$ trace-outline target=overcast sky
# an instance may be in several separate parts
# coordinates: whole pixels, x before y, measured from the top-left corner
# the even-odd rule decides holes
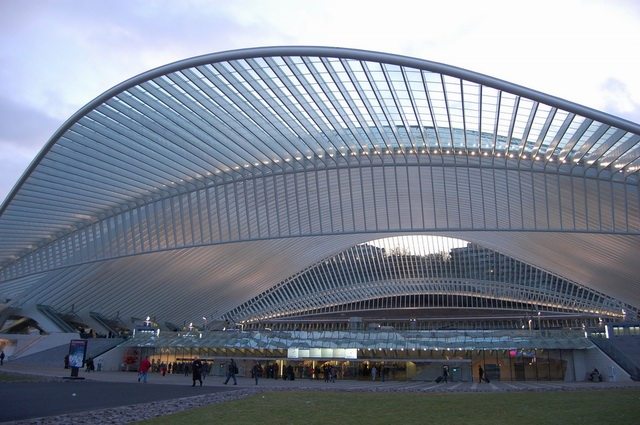
[[[319,0],[315,1],[257,0],[0,0],[0,200],[3,200],[31,162],[57,128],[78,109],[113,86],[135,75],[164,64],[202,54],[249,47],[284,45],[316,45],[358,48],[406,55],[453,65],[493,76],[625,118],[640,123],[640,0],[468,1],[381,1]]]

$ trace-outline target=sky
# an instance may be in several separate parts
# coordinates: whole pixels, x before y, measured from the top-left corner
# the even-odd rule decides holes
[[[306,45],[356,48],[410,56],[456,66],[499,78],[640,123],[640,0],[538,0],[529,2],[488,0],[479,1],[339,0],[306,1],[276,0],[0,0],[0,202],[4,199],[51,136],[69,117],[87,103],[120,82],[161,65],[204,54],[250,47],[289,45]]]

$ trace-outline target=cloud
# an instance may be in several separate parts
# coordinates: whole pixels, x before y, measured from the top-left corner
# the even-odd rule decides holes
[[[2,204],[12,188],[18,181],[20,177],[25,171],[27,167],[33,159],[35,155],[24,155],[24,153],[19,150],[15,150],[10,147],[4,147],[0,151],[0,162],[2,165],[2,172],[3,178],[0,178],[0,206]],[[4,178],[4,176],[9,176],[12,178]]]
[[[605,109],[615,115],[627,117],[633,122],[640,123],[640,104],[633,96],[627,84],[615,78],[608,78],[602,85],[602,90],[604,94],[604,99]]]
[[[24,12],[30,5],[9,0],[6,8],[9,16],[0,19],[13,22],[10,27],[0,30],[0,91],[16,99],[23,99],[33,106],[48,110],[52,114],[64,120],[83,105],[115,85],[144,71],[178,60],[219,50],[243,47],[259,38],[259,28],[246,27],[231,20],[210,3],[200,6],[194,2],[143,1],[136,2],[122,1],[96,2],[59,1],[38,3],[33,14]]]
[[[0,96],[0,164],[2,164],[2,172],[0,176],[0,200],[3,200],[37,154],[60,125],[62,121],[51,117],[41,111]]]
[[[58,127],[62,124],[61,120],[49,116],[43,111],[0,96],[0,139],[21,147],[25,150],[31,151],[40,149]]]

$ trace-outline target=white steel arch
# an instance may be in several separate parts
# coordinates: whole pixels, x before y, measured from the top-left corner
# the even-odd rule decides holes
[[[640,244],[640,143],[640,125],[503,81],[447,65],[381,53],[321,47],[283,47],[242,50],[202,56],[171,64],[133,78],[106,92],[75,114],[55,134],[0,208],[0,294],[13,309],[48,302],[58,308],[136,315],[155,314],[178,323],[214,310],[221,315],[325,256],[386,234],[438,233],[459,237],[503,252],[633,305],[640,305],[639,266],[634,259]],[[166,301],[172,291],[180,291],[179,304]],[[262,268],[265,261],[289,266]],[[114,287],[126,288],[126,301]],[[298,254],[294,261],[281,256]]]

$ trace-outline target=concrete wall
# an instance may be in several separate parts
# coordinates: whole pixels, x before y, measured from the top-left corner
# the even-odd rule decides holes
[[[96,357],[94,362],[97,369],[99,364],[101,364],[101,369],[104,371],[120,371],[126,349],[126,347],[119,346],[112,349],[105,353],[101,355]]]
[[[32,334],[0,334],[0,339],[6,341],[4,350],[8,360],[17,359],[59,346],[67,344],[73,339],[79,339],[78,333],[53,333],[48,335]]]
[[[574,351],[574,355],[575,381],[587,381],[589,373],[595,368],[597,368],[605,381],[617,381],[622,382],[631,381],[630,375],[621,368],[615,363],[605,354],[598,348],[594,348],[586,350]]]

